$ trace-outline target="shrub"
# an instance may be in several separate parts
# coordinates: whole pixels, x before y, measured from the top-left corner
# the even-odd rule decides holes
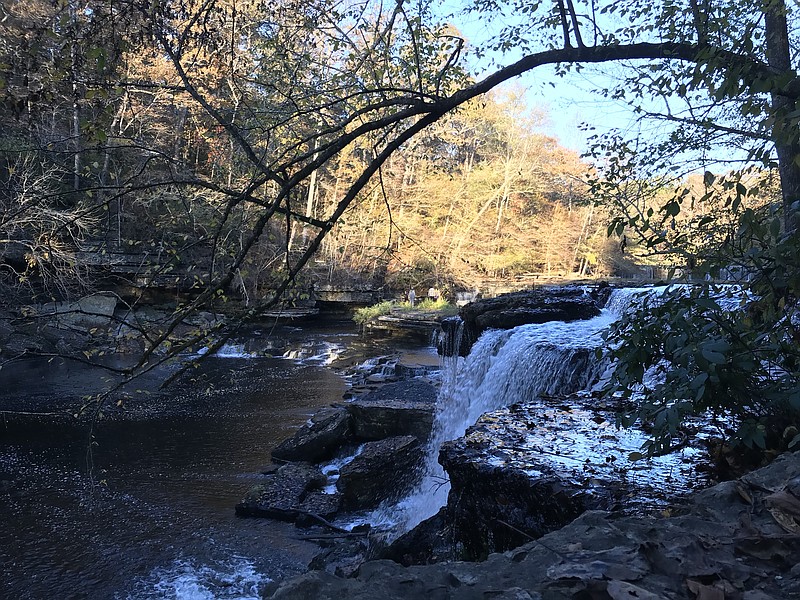
[[[394,302],[390,301],[384,301],[377,304],[367,307],[357,309],[352,317],[354,321],[359,324],[363,324],[382,315],[389,314],[394,306]]]

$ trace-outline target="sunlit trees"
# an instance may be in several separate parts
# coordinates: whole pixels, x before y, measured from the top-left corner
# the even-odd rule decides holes
[[[595,193],[618,199],[622,184],[645,185],[667,172],[682,180],[684,159],[701,166],[720,148],[779,173],[782,211],[766,230],[732,221],[726,227],[750,232],[750,248],[736,235],[724,238],[698,272],[719,270],[728,248],[759,249],[758,271],[776,306],[794,306],[797,292],[790,274],[775,286],[775,272],[793,273],[790,261],[800,189],[798,156],[796,44],[792,15],[783,0],[707,2],[622,0],[601,6],[592,1],[533,3],[523,0],[467,2],[466,9],[488,19],[504,14],[498,34],[481,51],[514,49],[522,58],[477,79],[461,65],[466,46],[455,28],[442,23],[427,3],[294,0],[259,0],[72,2],[23,1],[2,7],[3,116],[12,131],[62,174],[56,189],[65,204],[107,224],[95,234],[113,246],[131,237],[164,250],[171,268],[197,261],[197,295],[175,312],[173,324],[151,340],[136,370],[142,370],[192,310],[217,301],[238,285],[249,298],[248,316],[256,316],[282,300],[314,256],[360,266],[379,256],[378,275],[394,261],[439,273],[442,267],[474,276],[526,271],[587,271],[604,260],[596,232],[602,218],[587,202]],[[549,65],[566,77],[576,70],[614,65],[617,80],[597,92],[629,103],[643,116],[672,124],[669,134],[638,145],[634,157],[625,156],[627,139],[597,139],[593,188],[587,192],[577,178],[578,162],[492,102],[478,111],[477,99],[518,75]],[[688,255],[696,251],[680,228],[704,235],[706,213],[688,216],[692,193],[677,191],[614,223],[620,234],[638,238],[656,252]],[[716,205],[747,217],[748,180],[727,178],[728,184],[707,180],[731,198]],[[219,344],[200,332],[172,348]],[[3,169],[16,162],[3,144]],[[762,310],[762,317],[776,325],[779,313]]]

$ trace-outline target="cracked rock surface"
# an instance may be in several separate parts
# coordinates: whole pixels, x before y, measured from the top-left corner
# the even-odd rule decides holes
[[[344,579],[322,571],[311,572],[277,585],[271,597],[279,599],[423,599],[620,600],[624,599],[773,600],[800,598],[800,452],[779,456],[772,464],[734,481],[725,482],[696,494],[691,504],[676,515],[666,509],[660,517],[637,517],[597,511],[586,512],[565,527],[509,552],[492,554],[482,563],[453,562],[407,568],[388,560],[365,562],[352,578]]]

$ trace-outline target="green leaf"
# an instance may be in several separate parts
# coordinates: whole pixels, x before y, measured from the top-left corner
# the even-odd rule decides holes
[[[702,356],[708,361],[713,364],[723,364],[727,361],[725,355],[720,352],[715,351],[704,347],[701,351]]]
[[[690,389],[697,389],[703,386],[709,377],[707,373],[703,372],[694,377],[690,383]]]

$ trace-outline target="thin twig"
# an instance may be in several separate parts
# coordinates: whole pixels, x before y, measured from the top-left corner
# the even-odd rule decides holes
[[[534,542],[538,544],[547,550],[566,560],[568,557],[564,554],[558,551],[544,543],[539,539],[535,538],[529,534],[502,520],[497,518],[494,520],[498,523],[503,525],[525,537]]]

